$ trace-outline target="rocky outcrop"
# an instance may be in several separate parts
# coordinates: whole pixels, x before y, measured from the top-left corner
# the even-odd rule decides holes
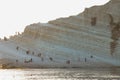
[[[120,5],[120,1],[118,0],[111,0],[110,2],[105,5],[101,6],[94,6],[90,8],[86,8],[84,12],[76,16],[72,16],[65,18],[60,18],[49,22],[44,24],[42,23],[37,23],[29,25],[25,28],[24,32],[20,35],[15,36],[9,39],[12,41],[17,45],[18,45],[23,48],[28,49],[31,51],[35,51],[36,53],[40,52],[42,56],[41,61],[46,60],[48,60],[52,62],[51,64],[46,63],[37,63],[33,66],[39,65],[43,65],[48,64],[48,65],[53,67],[58,66],[56,67],[63,66],[61,67],[69,66],[73,67],[90,66],[120,66],[120,9],[119,11]]]

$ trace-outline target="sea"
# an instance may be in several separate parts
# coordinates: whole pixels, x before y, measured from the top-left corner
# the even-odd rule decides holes
[[[50,68],[48,69],[0,69],[0,80],[120,80],[120,68],[68,68],[60,69]]]

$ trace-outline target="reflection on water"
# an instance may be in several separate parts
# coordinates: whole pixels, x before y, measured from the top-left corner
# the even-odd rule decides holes
[[[0,73],[0,80],[84,80],[82,79],[89,80],[94,80],[98,79],[101,80],[105,79],[114,80],[112,79],[116,80],[119,80],[120,79],[119,75],[120,77],[120,68],[117,68],[113,69],[115,68],[109,69],[111,68],[107,69],[109,68],[89,68],[91,69],[85,68],[81,68],[83,69],[6,69],[2,70],[1,68]]]

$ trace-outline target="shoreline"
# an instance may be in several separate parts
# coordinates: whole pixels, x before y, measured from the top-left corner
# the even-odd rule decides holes
[[[108,66],[110,67],[106,66],[100,67],[102,66],[99,67],[95,66],[97,67],[93,66],[89,66],[77,67],[47,67],[49,66],[43,67],[19,67],[13,66],[1,67],[0,65],[0,69],[97,69],[95,68],[104,69],[115,69],[120,68],[120,66]]]

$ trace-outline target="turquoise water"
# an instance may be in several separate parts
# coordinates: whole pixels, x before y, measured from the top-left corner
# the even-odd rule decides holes
[[[0,69],[0,80],[120,80],[120,68],[78,68],[80,69],[76,68],[78,69]]]

